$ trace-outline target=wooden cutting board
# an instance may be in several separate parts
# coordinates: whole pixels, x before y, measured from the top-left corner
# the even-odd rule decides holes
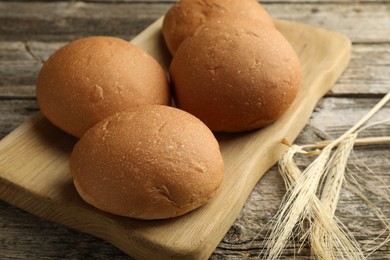
[[[24,123],[0,142],[0,199],[41,217],[57,222],[74,229],[94,235],[110,242],[128,254],[141,259],[205,259],[211,254],[233,223],[254,186],[266,171],[278,161],[286,147],[279,143],[284,137],[292,143],[308,120],[317,102],[331,87],[341,74],[348,64],[351,50],[351,44],[348,38],[336,33],[286,21],[275,21],[277,27],[291,43],[298,54],[302,65],[303,77],[302,86],[297,98],[286,114],[272,125],[261,130],[239,134],[217,134],[225,164],[225,176],[220,193],[208,204],[184,216],[168,220],[144,221],[115,216],[98,210],[82,201],[73,186],[68,167],[69,156],[76,139],[62,132],[53,126],[39,113]],[[161,18],[131,41],[151,53],[166,69],[170,61],[170,57],[165,47],[161,34]]]

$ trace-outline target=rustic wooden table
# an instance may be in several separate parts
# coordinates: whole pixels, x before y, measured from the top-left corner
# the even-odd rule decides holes
[[[35,99],[34,84],[42,63],[52,52],[65,43],[77,38],[92,35],[109,35],[121,37],[129,40],[166,12],[174,1],[93,0],[73,1],[0,1],[0,138],[4,137],[29,117],[39,110]],[[295,21],[340,32],[352,39],[353,49],[350,65],[331,91],[320,101],[307,125],[295,143],[311,143],[315,141],[337,137],[351,126],[362,116],[385,94],[390,91],[390,2],[386,0],[345,0],[341,1],[321,0],[269,0],[262,3],[273,17]],[[128,259],[126,255],[110,244],[97,238],[71,230],[63,226],[39,218],[1,201],[0,206],[0,259],[19,258],[33,259],[94,258]],[[214,252],[210,259],[256,258],[264,243],[264,238],[268,228],[266,224],[275,213],[285,192],[284,183],[274,166],[259,182],[248,199],[238,218]],[[344,188],[336,214],[362,244],[378,236],[383,228],[361,200]],[[348,166],[353,172],[366,165],[385,182],[379,183],[368,180],[366,185],[374,190],[379,185],[390,188],[390,145],[373,145],[356,148]],[[389,125],[378,125],[364,132],[362,136],[390,136]],[[386,217],[390,218],[389,202],[369,193],[369,198],[381,208]],[[390,244],[387,243],[372,255],[369,259],[390,259]],[[390,118],[390,103],[376,115],[375,120]],[[284,258],[294,258],[294,245],[289,245],[283,254]],[[310,259],[310,250],[306,248],[295,258]],[[303,157],[298,164],[303,167],[310,162]]]

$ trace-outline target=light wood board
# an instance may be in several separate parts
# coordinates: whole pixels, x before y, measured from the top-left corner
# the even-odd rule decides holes
[[[295,101],[285,115],[272,125],[261,130],[239,134],[217,134],[225,164],[225,176],[220,193],[205,206],[181,217],[167,220],[151,221],[144,221],[115,216],[98,210],[82,201],[73,186],[68,167],[69,156],[76,139],[65,134],[53,126],[39,113],[24,123],[0,142],[0,199],[32,213],[74,229],[94,235],[110,242],[128,254],[141,259],[205,259],[211,254],[234,221],[255,184],[270,167],[276,163],[286,148],[279,142],[284,138],[292,142],[306,124],[317,102],[331,87],[347,66],[351,50],[351,44],[348,38],[336,33],[286,21],[276,21],[277,28],[283,33],[293,46],[301,60],[303,77],[301,89]],[[161,36],[161,18],[131,41],[151,53],[166,69],[170,60]]]

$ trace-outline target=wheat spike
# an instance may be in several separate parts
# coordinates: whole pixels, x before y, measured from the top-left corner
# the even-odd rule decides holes
[[[291,237],[293,229],[298,223],[302,223],[307,216],[310,215],[310,198],[315,196],[319,181],[324,171],[326,163],[331,153],[331,147],[326,147],[314,162],[300,175],[291,188],[287,192],[283,205],[276,214],[276,223],[271,233],[270,238],[267,244],[267,249],[266,253],[267,259],[276,259],[279,257],[287,242]],[[289,175],[288,171],[286,174]]]
[[[390,100],[390,93],[388,93],[360,120],[351,128],[338,138],[325,146],[314,161],[302,172],[298,168],[295,163],[293,157],[298,152],[309,154],[319,154],[316,152],[312,153],[303,151],[303,147],[297,146],[291,146],[279,162],[279,168],[287,189],[287,193],[283,199],[282,204],[274,218],[276,222],[272,230],[266,246],[265,257],[269,259],[277,259],[286,245],[290,238],[300,235],[302,240],[310,239],[314,256],[320,259],[366,259],[355,239],[334,215],[343,181],[347,161],[357,135],[355,132],[384,105]],[[321,184],[321,180],[324,180],[320,202],[316,195],[317,189]],[[309,225],[308,231],[303,230],[305,219]],[[338,146],[337,152],[331,157],[332,149]],[[388,223],[378,214],[383,223]],[[289,143],[284,139],[283,144]],[[301,228],[296,231],[297,226]],[[387,229],[390,226],[386,224]]]
[[[322,193],[320,198],[326,210],[333,216],[336,209],[344,177],[347,161],[354,145],[354,141],[358,134],[354,133],[347,138],[341,142],[328,164],[326,178],[325,182],[322,189]]]
[[[336,223],[330,223],[329,220],[334,218],[334,214],[336,209],[344,178],[345,169],[349,155],[353,147],[357,134],[351,134],[351,135],[340,143],[337,149],[333,154],[327,165],[327,169],[320,199],[321,201],[320,210],[324,210],[323,215],[317,215],[314,220],[311,237],[313,253],[320,259],[364,259],[364,256],[353,236],[348,233],[347,229],[341,230]]]
[[[351,235],[346,233],[341,229],[339,228],[338,221],[332,214],[324,208],[323,204],[314,193],[312,196],[307,198],[308,205],[308,209],[305,215],[297,223],[301,228],[295,231],[290,236],[292,237],[299,236],[301,232],[301,240],[305,241],[310,232],[309,238],[312,242],[313,254],[320,259],[335,259],[336,256],[339,256],[356,259],[363,259],[363,255],[356,242]],[[293,159],[296,152],[301,152],[301,148],[297,146],[292,146],[285,154],[279,163],[280,172],[285,182],[287,190],[291,189],[295,184],[301,180],[300,178],[303,174],[296,165]],[[309,232],[305,232],[301,224],[304,218],[308,219],[310,224],[309,228]],[[334,177],[329,179],[335,180],[338,179]],[[320,235],[315,233],[321,231]],[[327,192],[331,192],[330,187]],[[340,183],[340,181],[336,181],[336,183]],[[334,249],[338,247],[338,251]],[[350,139],[349,143],[353,141]],[[334,200],[337,204],[337,200]],[[324,241],[320,243],[319,241]]]

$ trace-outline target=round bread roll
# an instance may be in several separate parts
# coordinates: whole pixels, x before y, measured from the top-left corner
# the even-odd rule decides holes
[[[184,39],[193,35],[197,28],[204,23],[214,19],[220,19],[227,16],[233,16],[242,19],[250,18],[251,19],[260,26],[273,26],[273,22],[272,19],[262,6],[255,0],[181,0],[170,8],[166,14],[163,23],[162,32],[168,48],[172,55],[174,54]]]
[[[126,110],[134,106],[156,104],[169,105],[171,100],[167,76],[161,66],[143,50],[124,40],[112,37],[89,37],[74,41],[61,48],[52,55],[43,66],[39,74],[36,84],[36,94],[38,103],[43,114],[55,125],[64,131],[77,137],[81,137],[90,127],[106,117],[120,111]]]
[[[178,107],[194,115],[200,119],[213,131],[236,132],[261,128],[273,122],[283,114],[293,101],[299,88],[301,75],[299,59],[291,46],[279,31],[271,27],[262,27],[243,19],[242,21],[224,19],[210,22],[201,27],[194,36],[186,39],[182,44],[173,58],[170,68],[171,80],[174,86],[175,96],[175,101]]]
[[[75,146],[70,159],[70,172],[74,179],[74,183],[80,196],[87,202],[99,209],[118,215],[142,219],[162,219],[174,217],[184,214],[204,204],[214,196],[218,190],[223,178],[223,160],[220,153],[218,143],[210,130],[198,119],[186,112],[172,107],[155,105],[136,108],[136,110],[118,113],[103,120],[87,131]]]

